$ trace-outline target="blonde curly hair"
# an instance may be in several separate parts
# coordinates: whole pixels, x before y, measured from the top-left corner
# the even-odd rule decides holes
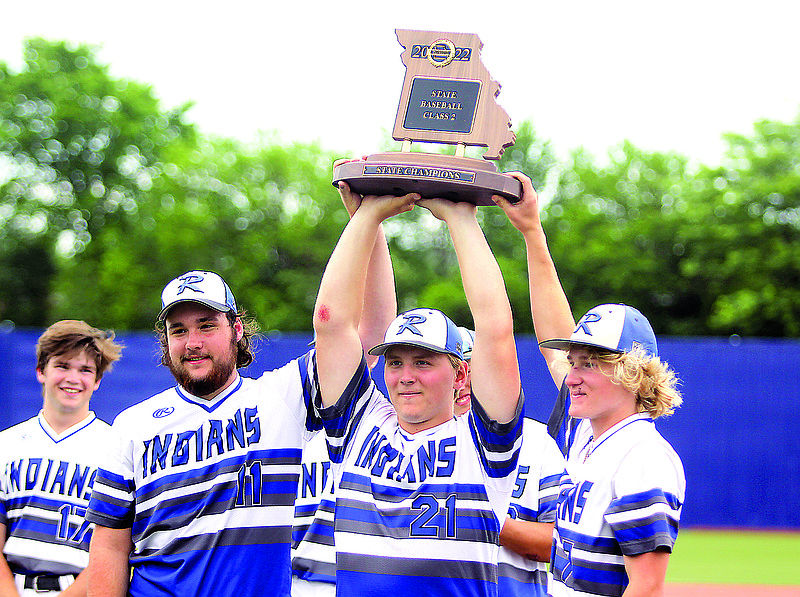
[[[652,419],[673,414],[674,410],[682,404],[683,399],[677,387],[680,382],[675,373],[667,363],[661,361],[659,357],[650,355],[642,348],[638,346],[629,352],[618,353],[582,346],[599,362],[606,363],[612,366],[610,380],[635,394],[638,413],[648,413]],[[566,363],[567,353],[563,352],[563,357]]]
[[[681,405],[683,399],[677,388],[679,381],[674,371],[658,357],[649,355],[642,349],[637,347],[633,351],[619,354],[602,351],[597,352],[598,360],[613,365],[612,381],[621,385],[636,395],[637,408],[639,412],[649,414],[653,419],[673,414],[674,410]]]

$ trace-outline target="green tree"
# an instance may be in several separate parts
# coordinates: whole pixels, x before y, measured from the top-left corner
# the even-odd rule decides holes
[[[707,320],[703,332],[711,334],[792,337],[800,336],[800,116],[790,123],[765,120],[755,123],[752,135],[730,134],[725,136],[728,146],[725,163],[717,168],[704,168],[696,178],[691,224],[687,229],[687,252],[681,269],[687,283],[706,289]]]
[[[107,225],[123,224],[137,213],[140,199],[151,188],[154,165],[178,146],[193,142],[194,129],[182,121],[187,106],[163,112],[149,87],[134,82],[111,79],[105,66],[98,63],[92,49],[86,46],[68,47],[66,43],[32,39],[25,43],[23,69],[18,73],[11,72],[5,63],[0,63],[0,264],[0,319],[11,319],[19,325],[43,325],[50,319],[52,303],[51,281],[59,266],[58,257],[70,259],[85,250]]]
[[[0,62],[0,317],[21,325],[42,326],[56,318],[85,318],[106,328],[150,329],[164,282],[190,269],[211,269],[222,274],[236,290],[237,298],[267,330],[308,331],[319,279],[348,216],[330,182],[333,155],[316,144],[286,143],[269,134],[250,147],[228,139],[202,138],[186,120],[188,105],[164,111],[149,86],[112,78],[90,48],[37,39],[26,42],[24,67],[16,73]],[[539,191],[560,171],[553,197],[543,209],[543,221],[553,256],[576,316],[599,302],[627,302],[644,310],[659,334],[688,335],[728,334],[796,337],[800,331],[800,118],[791,123],[759,121],[750,135],[727,135],[728,155],[722,167],[692,167],[683,155],[645,151],[626,143],[612,150],[603,165],[580,149],[558,166],[548,141],[538,138],[530,122],[517,128],[517,143],[505,152],[498,169],[525,171]],[[472,325],[446,228],[420,208],[385,223],[395,268],[400,309],[426,304],[441,308],[462,325]],[[520,333],[531,333],[524,242],[499,209],[480,208],[480,222],[502,269]]]
[[[651,320],[658,334],[699,335],[798,336],[800,327],[800,120],[789,124],[766,120],[755,124],[753,135],[729,134],[725,163],[721,167],[691,169],[683,156],[641,151],[628,142],[610,154],[609,166],[599,166],[583,152],[576,152],[560,179],[556,197],[545,210],[545,226],[553,256],[576,315],[599,302],[625,302],[641,308]]]
[[[0,93],[0,165],[0,215],[3,219],[0,315],[22,325],[43,325],[54,318],[81,317],[101,326],[134,329],[150,328],[158,308],[159,292],[167,280],[190,269],[212,269],[223,274],[237,290],[237,298],[267,327],[289,331],[310,329],[310,315],[322,270],[347,217],[329,178],[333,157],[315,145],[283,144],[276,138],[264,138],[252,148],[226,139],[203,139],[183,120],[188,106],[164,113],[148,86],[111,78],[104,66],[98,64],[90,47],[69,48],[63,43],[32,39],[25,48],[25,69],[13,74],[3,65]]]
[[[645,312],[658,333],[697,333],[702,323],[703,304],[706,299],[703,287],[686,283],[681,270],[681,261],[688,248],[683,227],[692,206],[691,190],[694,178],[685,158],[678,155],[644,151],[627,142],[609,154],[609,164],[598,166],[591,156],[580,150],[573,153],[570,164],[563,170],[555,196],[544,210],[543,222],[552,254],[574,313],[578,316],[596,304],[604,302],[620,302],[633,305]]]
[[[295,144],[284,146],[273,139],[265,139],[253,149],[228,139],[201,142],[185,164],[158,164],[151,188],[139,203],[136,222],[126,226],[106,227],[101,236],[76,259],[70,261],[58,276],[59,315],[94,308],[95,318],[122,328],[151,328],[158,309],[160,290],[168,280],[190,269],[208,269],[220,273],[234,289],[238,302],[257,318],[265,330],[310,331],[311,313],[324,266],[348,218],[330,179],[333,157],[315,145]],[[91,295],[81,291],[81,281],[89,278],[96,281]]]

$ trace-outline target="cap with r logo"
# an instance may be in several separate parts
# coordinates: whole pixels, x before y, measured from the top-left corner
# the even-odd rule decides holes
[[[384,342],[369,350],[370,355],[381,355],[392,345],[403,345],[418,346],[435,352],[453,355],[459,359],[464,360],[462,335],[456,325],[442,312],[436,309],[424,308],[418,308],[401,313],[388,327],[384,337]]]
[[[629,352],[640,346],[649,356],[658,356],[657,344],[654,332],[647,318],[635,308],[622,304],[604,304],[593,308],[581,318],[569,339],[553,339],[542,341],[540,347],[567,350],[575,346],[597,348],[617,353]]]
[[[236,313],[237,309],[233,294],[227,284],[220,275],[214,272],[194,270],[186,273],[170,281],[162,291],[162,309],[158,317],[161,322],[165,319],[170,309],[178,303],[187,302],[196,302],[221,312],[232,312]]]

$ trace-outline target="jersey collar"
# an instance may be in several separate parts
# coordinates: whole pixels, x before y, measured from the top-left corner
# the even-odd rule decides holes
[[[238,390],[242,386],[243,380],[237,371],[235,379],[228,387],[213,398],[209,400],[195,396],[190,393],[184,388],[176,385],[175,389],[179,396],[185,401],[198,406],[209,412],[216,410],[227,398]]]
[[[58,443],[77,433],[88,426],[97,418],[93,411],[89,411],[87,417],[60,433],[56,432],[47,421],[42,410],[39,413],[37,418],[40,426],[44,432],[54,443]]]
[[[640,421],[654,422],[649,413],[637,413],[627,417],[607,430],[595,440],[594,436],[590,436],[589,440],[580,453],[584,462],[597,448],[615,434],[627,426]]]

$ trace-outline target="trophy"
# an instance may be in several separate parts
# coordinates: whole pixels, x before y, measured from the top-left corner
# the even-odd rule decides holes
[[[492,160],[498,160],[504,150],[516,142],[508,114],[495,100],[501,85],[492,79],[480,58],[482,43],[476,34],[434,32],[396,29],[396,35],[403,50],[402,57],[406,72],[392,137],[403,143],[401,151],[371,154],[365,160],[343,163],[333,169],[333,185],[345,180],[353,191],[363,195],[403,195],[414,191],[424,198],[441,198],[453,201],[465,201],[480,205],[495,205],[490,196],[497,194],[515,202],[521,198],[521,182],[499,172]],[[455,155],[410,151],[414,141],[455,145]],[[482,146],[488,148],[481,159],[465,157],[466,146]]]

